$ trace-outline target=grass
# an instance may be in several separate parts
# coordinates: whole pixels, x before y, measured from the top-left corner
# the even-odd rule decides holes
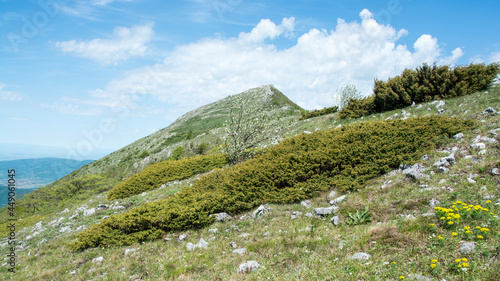
[[[226,222],[217,222],[207,228],[168,234],[169,241],[161,240],[135,244],[125,247],[116,246],[73,252],[66,246],[72,239],[69,234],[62,235],[46,224],[67,214],[59,215],[54,212],[41,216],[31,216],[18,223],[20,227],[29,226],[41,220],[46,230],[29,241],[24,239],[31,233],[30,228],[17,233],[19,239],[26,242],[26,249],[17,251],[18,264],[16,274],[9,274],[5,266],[0,267],[0,278],[8,280],[259,280],[398,280],[402,276],[409,281],[411,274],[426,276],[434,280],[499,280],[500,227],[488,214],[500,215],[500,206],[494,205],[500,196],[500,177],[491,175],[491,169],[500,165],[499,144],[487,144],[487,153],[483,156],[468,146],[477,135],[490,136],[489,131],[500,127],[500,115],[484,116],[480,114],[487,107],[500,108],[500,90],[497,86],[483,93],[447,100],[443,115],[474,119],[482,125],[472,131],[465,132],[463,141],[450,140],[428,155],[428,159],[420,161],[428,168],[446,154],[437,151],[458,147],[455,165],[451,166],[448,174],[436,174],[421,182],[410,182],[401,174],[389,174],[368,181],[363,189],[346,194],[346,198],[340,205],[340,226],[333,226],[329,219],[308,218],[303,214],[313,211],[297,204],[270,205],[272,212],[254,220],[249,212]],[[70,207],[70,214],[85,202],[90,209],[100,203],[123,205],[128,209],[144,202],[165,198],[191,184],[198,177],[176,182],[162,188],[121,200],[107,201],[104,193]],[[452,227],[441,224],[438,215],[425,216],[421,214],[437,211],[428,205],[431,199],[439,200],[442,208],[450,208],[458,201],[487,208],[488,212],[475,217],[461,216],[461,221]],[[385,119],[402,110],[396,110],[368,117],[338,121],[336,114],[296,122],[286,134],[292,136],[306,131],[322,130],[356,122]],[[352,226],[344,223],[349,214],[364,210],[368,206],[372,222]],[[72,228],[97,222],[103,216],[122,211],[106,210],[85,218],[77,218]],[[255,259],[262,267],[257,271],[243,276],[235,273],[240,263]],[[426,102],[419,110],[416,106],[402,109],[416,117],[438,113],[432,104]],[[465,241],[477,242],[476,252],[462,255],[458,250]],[[208,249],[186,250],[186,242],[197,243],[201,237],[209,243]],[[311,200],[314,207],[328,207],[328,192]],[[365,252],[373,256],[367,262],[349,259],[356,252]],[[487,235],[478,230],[471,237],[464,231],[465,226],[489,228]],[[241,256],[233,253],[229,242],[235,242],[238,248],[246,246],[247,252]],[[475,185],[468,181],[469,173],[478,174]],[[180,242],[175,239],[181,234],[188,234],[186,241]],[[293,211],[303,212],[297,219],[290,219]],[[477,163],[463,156],[470,155],[482,159]],[[102,263],[93,263],[92,259],[101,256],[105,259]],[[4,244],[0,248],[1,255],[6,257],[7,249]],[[483,199],[487,196],[495,196],[491,203]],[[212,228],[218,229],[217,234],[209,233]],[[136,250],[125,255],[126,248]],[[47,242],[36,246],[44,238]],[[384,189],[380,187],[390,180]],[[440,189],[444,186],[454,190]],[[427,185],[427,189],[418,186]]]

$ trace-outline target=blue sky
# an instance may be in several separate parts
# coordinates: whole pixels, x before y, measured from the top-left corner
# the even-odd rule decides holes
[[[497,19],[500,1],[426,1],[404,0],[372,1],[331,0],[287,1],[207,0],[164,1],[154,0],[48,0],[32,1],[0,0],[0,92],[3,154],[8,153],[7,149],[24,149],[29,145],[57,147],[61,153],[54,155],[54,150],[47,148],[47,156],[58,156],[82,159],[100,157],[168,125],[181,115],[197,107],[262,84],[273,84],[303,108],[312,109],[333,105],[336,91],[347,84],[354,84],[365,95],[370,95],[374,79],[385,79],[399,74],[406,67],[413,68],[425,62],[452,65],[463,65],[473,62],[500,62],[500,31]]]

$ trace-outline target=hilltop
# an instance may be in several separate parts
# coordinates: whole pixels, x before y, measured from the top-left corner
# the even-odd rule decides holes
[[[61,204],[34,215],[26,215],[19,226],[25,228],[18,234],[23,243],[18,250],[19,267],[17,275],[8,275],[4,266],[0,271],[7,280],[46,280],[68,278],[79,280],[364,280],[394,280],[403,277],[410,280],[498,280],[500,269],[498,255],[500,201],[495,204],[500,195],[498,188],[500,163],[497,134],[500,129],[500,87],[492,86],[488,90],[439,101],[431,101],[358,118],[339,119],[336,113],[299,121],[301,109],[283,98],[282,108],[293,122],[282,135],[285,144],[304,145],[305,150],[321,143],[321,136],[336,136],[361,128],[417,124],[435,119],[436,124],[451,117],[473,120],[474,127],[464,127],[462,134],[454,134],[459,128],[452,129],[453,137],[444,136],[433,146],[420,155],[418,150],[404,151],[413,155],[397,165],[391,162],[392,171],[384,167],[379,175],[359,182],[354,178],[353,187],[333,190],[323,189],[311,199],[246,207],[247,211],[231,213],[233,218],[211,223],[206,227],[171,231],[158,240],[73,251],[67,246],[76,241],[72,234],[109,226],[109,216],[118,217],[144,206],[186,194],[181,191],[200,187],[200,181],[210,183],[209,179],[228,174],[245,175],[245,170],[220,169],[181,180],[168,181],[160,186],[126,198],[107,200],[107,192],[125,180],[102,172],[106,169],[105,162],[90,169],[86,167],[53,186],[78,187],[77,195],[67,199],[61,193]],[[187,113],[170,126],[125,148],[108,160],[119,159],[127,163],[129,174],[138,174],[164,152],[163,159],[177,147],[192,142],[212,141],[226,111],[217,112],[220,103]],[[245,261],[257,261],[259,269],[245,276],[236,272]],[[181,138],[162,147],[168,136],[180,136],[187,130],[193,132],[194,138]],[[137,219],[146,225],[147,219],[131,216],[128,222],[115,222],[132,225]],[[404,130],[393,132],[397,135],[419,139]],[[151,154],[141,159],[141,149]],[[1,244],[2,254],[7,251],[5,241]],[[126,159],[138,149],[136,158]],[[47,200],[59,193],[47,193]],[[259,166],[249,161],[246,167]],[[116,164],[108,169],[117,170],[120,166]],[[270,85],[257,88],[271,89]],[[149,162],[143,160],[153,155]],[[425,128],[419,125],[414,130]]]

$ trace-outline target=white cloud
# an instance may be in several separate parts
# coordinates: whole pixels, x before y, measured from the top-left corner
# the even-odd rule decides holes
[[[153,27],[153,23],[132,27],[131,28],[121,27],[116,27],[113,34],[113,38],[109,39],[94,39],[86,42],[73,40],[61,42],[56,42],[55,46],[61,49],[62,52],[73,54],[82,57],[91,59],[99,62],[103,64],[118,64],[118,62],[126,60],[132,57],[144,56],[148,49],[147,43],[151,41],[154,34]]]
[[[13,91],[8,91],[3,89],[8,85],[1,83],[0,84],[0,100],[9,101],[19,101],[23,99],[22,95],[20,93]]]
[[[491,63],[495,63],[496,62],[500,63],[500,51],[498,52],[496,52],[492,53],[489,59],[490,64]]]
[[[111,81],[104,89],[97,89],[91,92],[92,98],[110,103],[135,95],[150,95],[161,101],[175,106],[180,113],[256,86],[272,83],[295,102],[308,109],[333,105],[333,97],[337,90],[349,83],[353,83],[365,95],[372,95],[373,79],[385,79],[399,74],[406,68],[413,68],[425,62],[453,64],[463,53],[460,48],[455,49],[450,56],[444,56],[436,38],[426,34],[422,35],[413,43],[413,50],[396,42],[408,33],[406,29],[397,30],[390,26],[380,24],[373,19],[372,13],[365,9],[360,14],[361,22],[346,22],[342,19],[338,19],[336,28],[330,31],[313,29],[299,36],[291,47],[281,49],[271,43],[274,38],[290,36],[294,29],[294,18],[286,18],[278,25],[269,20],[261,20],[250,32],[242,33],[236,38],[206,38],[190,44],[179,46],[161,63],[152,66],[136,69],[125,74],[123,78]]]

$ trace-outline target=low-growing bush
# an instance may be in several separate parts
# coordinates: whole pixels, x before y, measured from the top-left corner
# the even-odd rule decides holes
[[[220,154],[215,154],[213,155],[206,155],[177,160],[169,160],[154,164],[147,167],[142,171],[130,177],[120,184],[116,186],[108,192],[108,197],[110,200],[127,197],[144,192],[144,191],[160,187],[164,183],[169,181],[185,179],[197,174],[208,172],[216,168],[221,168],[227,164],[227,156]]]
[[[375,80],[375,85],[373,91],[374,95],[364,99],[352,99],[339,113],[339,118],[343,119],[348,118],[354,118],[371,114],[377,112],[382,112],[405,107],[410,105],[414,102],[419,103],[439,99],[451,98],[469,94],[487,89],[500,71],[500,65],[497,63],[487,65],[481,64],[473,64],[451,68],[448,66],[431,66],[424,64],[415,70],[408,69],[404,70],[402,74],[393,78],[388,79],[387,82]]]
[[[243,212],[265,203],[291,203],[310,198],[319,192],[335,188],[345,191],[360,189],[366,180],[385,173],[398,167],[400,163],[412,163],[445,138],[462,131],[473,127],[473,122],[437,116],[403,120],[368,122],[346,126],[337,129],[298,136],[284,141],[252,159],[237,165],[208,174],[197,181],[193,185],[166,199],[148,203],[122,214],[113,216],[76,235],[77,240],[70,244],[73,250],[116,244],[128,244],[132,242],[158,238],[166,231],[173,231],[207,226],[215,220],[210,214],[224,212],[235,214]]]
[[[302,113],[300,120],[303,120],[319,116],[336,113],[338,111],[338,107],[336,106],[332,106],[334,107],[327,107],[320,110],[315,110],[309,111]]]

